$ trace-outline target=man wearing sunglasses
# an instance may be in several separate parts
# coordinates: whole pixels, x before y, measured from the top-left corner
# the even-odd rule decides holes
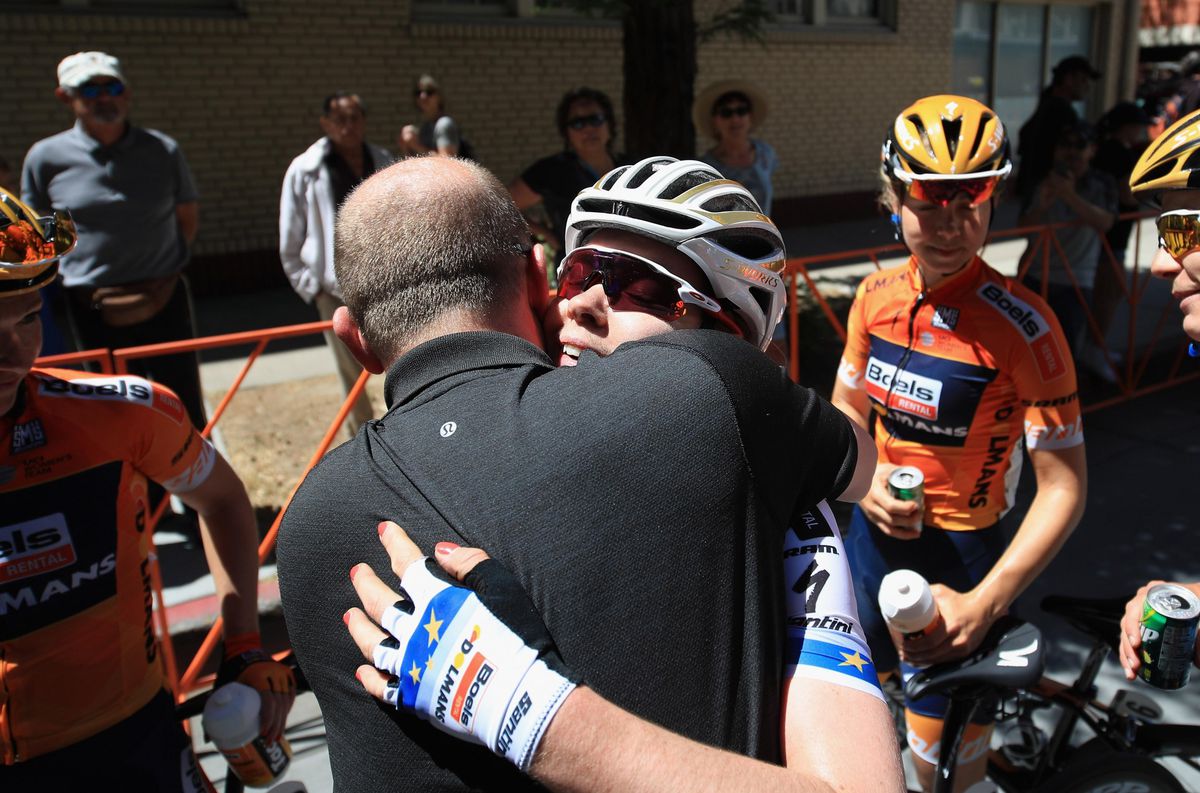
[[[118,59],[104,52],[77,52],[59,62],[56,96],[76,116],[73,128],[35,143],[25,158],[21,183],[23,200],[41,213],[69,207],[80,230],[80,243],[62,262],[61,270],[70,320],[78,349],[116,348],[187,339],[194,337],[189,295],[181,275],[198,229],[199,217],[196,188],[184,156],[175,141],[161,132],[130,124],[131,91]],[[166,385],[179,395],[196,427],[206,423],[196,354],[180,354],[132,362],[134,372]]]
[[[284,520],[278,552],[288,632],[325,713],[335,784],[348,789],[531,789],[532,783],[485,749],[461,745],[410,715],[379,709],[349,677],[362,658],[350,642],[331,640],[327,626],[356,601],[348,571],[364,559],[379,571],[390,564],[372,528],[388,518],[406,526],[427,549],[442,538],[481,545],[509,564],[549,622],[558,644],[596,690],[619,706],[697,741],[770,761],[781,757],[780,708],[785,650],[781,545],[800,513],[824,497],[858,495],[871,469],[869,440],[758,352],[782,308],[782,251],[777,234],[742,190],[702,165],[702,174],[681,173],[662,158],[612,173],[580,199],[582,227],[609,225],[616,204],[632,224],[685,215],[697,223],[672,246],[727,262],[726,278],[703,289],[648,250],[596,233],[563,271],[566,294],[582,288],[650,309],[642,315],[670,327],[669,316],[708,325],[707,315],[726,314],[750,345],[728,333],[684,332],[627,344],[606,358],[576,346],[579,366],[557,368],[540,348],[545,295],[539,250],[528,250],[528,229],[493,177],[459,160],[408,159],[362,184],[339,214],[337,268],[348,306],[335,320],[341,337],[373,371],[389,363],[389,413],[313,469]],[[455,719],[471,719],[480,700],[465,693]],[[404,211],[418,195],[424,210],[418,224]],[[405,673],[414,681],[433,666],[432,656]],[[631,184],[655,191],[644,201],[630,201]],[[737,757],[695,747],[720,764]],[[443,634],[429,621],[427,650]],[[504,703],[487,702],[491,718]],[[543,723],[532,711],[525,727]]]
[[[1182,329],[1193,341],[1189,346],[1189,354],[1194,358],[1200,357],[1200,167],[1195,158],[1196,142],[1200,137],[1200,111],[1195,111],[1181,118],[1151,143],[1138,160],[1130,177],[1130,186],[1136,197],[1158,205],[1162,212],[1156,222],[1161,246],[1151,264],[1152,275],[1171,282],[1171,291],[1183,314]],[[1134,679],[1142,663],[1140,649],[1142,641],[1140,619],[1149,587],[1166,582],[1155,579],[1143,586],[1127,604],[1121,624],[1119,659],[1128,679]],[[1200,596],[1200,581],[1189,583],[1178,582]],[[1200,642],[1192,660],[1200,669]]]

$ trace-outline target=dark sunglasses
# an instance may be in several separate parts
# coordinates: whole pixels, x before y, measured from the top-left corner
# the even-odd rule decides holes
[[[423,89],[416,89],[414,92],[414,96],[417,98],[421,97],[422,95],[433,96],[437,95],[438,91],[436,90],[438,89],[427,88]]]
[[[607,120],[605,115],[598,113],[569,119],[565,125],[570,129],[577,131],[582,130],[588,126],[597,128],[603,126]]]
[[[943,179],[929,180],[915,179],[907,184],[908,194],[913,198],[946,207],[961,194],[966,194],[970,207],[977,207],[992,197],[1001,180],[999,175],[969,179]]]
[[[123,83],[119,81],[105,83],[86,83],[80,86],[76,89],[78,93],[82,98],[91,100],[97,98],[103,94],[106,94],[111,97],[116,97],[121,95],[125,92],[125,87]]]
[[[1176,210],[1160,214],[1157,224],[1161,247],[1177,261],[1181,261],[1186,255],[1200,248],[1200,212],[1192,210]]]
[[[649,314],[668,321],[675,321],[686,315],[689,305],[696,306],[714,314],[721,313],[721,307],[716,301],[695,289],[692,285],[650,260],[637,255],[596,246],[589,246],[573,250],[560,265],[558,295],[562,299],[571,299],[598,284],[602,285],[610,307],[616,311],[635,311]]]
[[[728,119],[736,116],[740,117],[749,115],[751,112],[751,108],[745,105],[738,105],[734,106],[727,106],[719,108],[714,113],[722,119]]]

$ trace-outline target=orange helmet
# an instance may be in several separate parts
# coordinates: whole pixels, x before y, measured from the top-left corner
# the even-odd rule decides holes
[[[1134,193],[1150,193],[1156,196],[1161,190],[1200,189],[1200,111],[1195,111],[1179,119],[1150,144],[1136,163],[1130,177],[1130,187]]]
[[[68,212],[59,211],[50,216],[39,218],[31,208],[0,187],[0,298],[12,297],[36,290],[52,281],[58,270],[58,258],[71,250],[76,242],[75,226]]]
[[[976,178],[990,176],[1007,177],[1012,168],[1004,125],[994,111],[974,99],[952,95],[937,95],[919,99],[899,114],[883,143],[882,168],[885,176],[905,182],[932,179]]]

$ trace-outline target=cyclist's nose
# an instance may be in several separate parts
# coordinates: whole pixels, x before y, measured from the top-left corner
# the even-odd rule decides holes
[[[567,301],[567,312],[570,317],[581,324],[586,321],[599,325],[605,324],[609,303],[599,274],[593,274],[586,280],[581,292]]]

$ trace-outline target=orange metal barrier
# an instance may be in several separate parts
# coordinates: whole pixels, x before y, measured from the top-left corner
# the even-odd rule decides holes
[[[99,350],[40,358],[37,366],[95,364],[104,372],[128,373],[130,360],[162,355],[250,344],[254,347],[225,395],[215,409],[202,433],[208,438],[255,363],[271,341],[320,333],[332,327],[330,322],[313,322],[299,325],[107,351]],[[1140,382],[1175,303],[1169,300],[1158,318],[1143,360],[1134,363],[1138,303],[1149,283],[1150,274],[1136,261],[1140,230],[1136,226],[1130,249],[1135,256],[1131,273],[1125,271],[1105,242],[1102,266],[1116,267],[1130,312],[1127,356],[1118,396],[1088,404],[1084,410],[1093,410],[1199,377],[1200,373],[1178,374],[1186,346],[1182,344],[1166,379],[1149,385]],[[841,263],[870,262],[879,270],[882,257],[904,254],[903,245],[891,245],[789,259],[785,273],[790,280],[789,331],[789,372],[799,382],[799,291],[801,280],[838,337],[844,342],[847,331],[821,290],[811,271]],[[162,583],[156,554],[152,554],[152,580],[159,606],[155,611],[155,625],[161,639],[169,678],[179,700],[208,683],[199,673],[216,647],[222,626],[219,619],[211,628],[194,658],[180,676],[163,601]],[[364,371],[341,405],[258,549],[260,565],[273,550],[282,516],[304,477],[328,450],[366,384],[369,375]],[[1018,276],[1023,276],[1040,256],[1044,275],[1050,264],[1050,250],[1054,250],[1062,261],[1066,261],[1055,233],[1070,223],[1002,231],[992,235],[989,241],[1031,235],[1032,242],[1022,257]],[[1086,307],[1090,333],[1108,354],[1098,322],[1083,297],[1080,286],[1068,264],[1067,270],[1080,300]],[[165,497],[150,516],[150,537],[169,502]]]

